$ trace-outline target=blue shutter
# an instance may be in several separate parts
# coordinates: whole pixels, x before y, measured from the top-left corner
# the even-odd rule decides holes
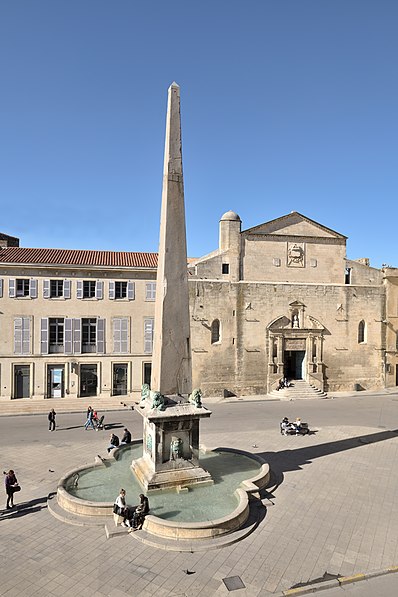
[[[115,300],[115,281],[109,281],[109,299],[113,300],[114,298]]]
[[[50,298],[50,280],[44,280],[43,283],[43,298]]]
[[[14,279],[9,279],[9,296],[10,298],[14,298],[16,295],[16,280]]]
[[[64,299],[70,299],[71,297],[71,280],[69,280],[65,279],[64,282],[63,287],[63,291]]]
[[[76,354],[80,354],[81,352],[81,341],[82,343],[81,334],[81,319],[73,319],[73,353]]]
[[[105,319],[98,318],[97,320],[97,324],[96,345],[97,353],[105,353]]]
[[[97,300],[102,300],[103,298],[103,292],[104,282],[102,281],[97,281],[96,284],[95,292],[95,296]]]
[[[38,281],[35,279],[30,279],[29,286],[29,294],[30,298],[37,298],[37,291]]]
[[[131,281],[128,281],[127,290],[127,294],[128,300],[135,300],[135,283]]]
[[[73,352],[73,319],[71,318],[65,318],[64,321],[64,353],[67,354],[72,354]]]
[[[77,282],[77,296],[76,294],[77,299],[82,299],[83,297],[83,281],[79,280]]]
[[[49,350],[49,322],[48,318],[41,318],[41,332],[40,336],[41,348],[41,354],[48,354]]]

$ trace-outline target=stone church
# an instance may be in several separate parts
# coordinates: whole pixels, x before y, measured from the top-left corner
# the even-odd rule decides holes
[[[272,393],[281,377],[291,380],[304,380],[322,392],[364,390],[396,386],[398,378],[397,343],[397,270],[388,266],[380,270],[370,267],[368,259],[349,260],[346,256],[346,237],[297,212],[292,213],[243,231],[240,217],[231,210],[223,215],[219,224],[219,249],[189,264],[190,297],[192,313],[192,343],[194,370],[198,382],[208,394],[241,395]]]

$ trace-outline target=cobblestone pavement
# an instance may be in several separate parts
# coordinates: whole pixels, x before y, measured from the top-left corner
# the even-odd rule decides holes
[[[214,414],[202,424],[201,442],[209,446],[230,446],[258,453],[271,464],[272,478],[266,516],[257,529],[242,541],[222,549],[192,553],[169,552],[146,546],[129,535],[107,540],[103,529],[67,525],[52,517],[46,506],[46,496],[56,489],[57,481],[67,470],[93,460],[96,454],[105,455],[109,432],[83,431],[84,413],[59,415],[57,432],[49,433],[45,416],[0,417],[1,466],[4,470],[14,468],[23,490],[15,496],[20,505],[16,511],[3,511],[0,520],[0,595],[17,596],[78,595],[120,597],[127,596],[218,596],[230,594],[222,579],[239,576],[246,587],[232,592],[235,596],[266,597],[329,574],[342,576],[379,570],[398,564],[398,395],[381,393],[380,395],[347,397],[332,400],[298,401],[286,403],[253,400],[209,404]],[[136,438],[141,437],[142,419],[136,412],[108,412],[107,419],[118,432],[126,425]],[[310,436],[286,437],[279,434],[279,422],[284,415],[293,418],[300,416],[316,432]]]

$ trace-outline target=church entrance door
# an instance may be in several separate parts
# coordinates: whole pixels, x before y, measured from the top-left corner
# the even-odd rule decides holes
[[[284,374],[288,380],[297,379],[295,380],[304,379],[305,375],[304,368],[305,350],[285,350],[284,355]]]

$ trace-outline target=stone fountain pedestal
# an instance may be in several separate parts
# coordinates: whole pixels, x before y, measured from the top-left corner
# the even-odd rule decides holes
[[[201,418],[210,417],[211,412],[203,406],[199,407],[190,402],[184,402],[181,396],[168,396],[162,406],[163,410],[153,407],[150,399],[142,400],[137,410],[143,417],[143,456],[139,459],[133,461],[131,467],[142,486],[147,491],[176,488],[181,490],[192,485],[213,483],[211,475],[199,465],[199,422]]]

